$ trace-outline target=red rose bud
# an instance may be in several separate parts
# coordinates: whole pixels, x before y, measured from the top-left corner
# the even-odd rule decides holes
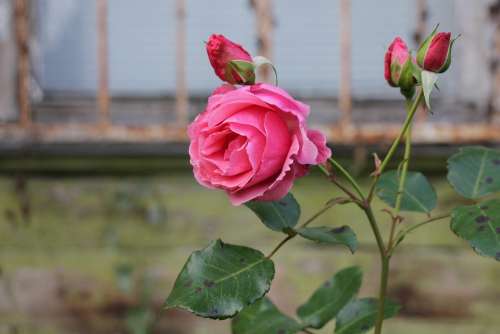
[[[206,44],[206,48],[209,60],[217,76],[222,80],[232,84],[255,84],[255,67],[253,64],[251,55],[240,45],[233,42],[222,35],[212,34]]]
[[[403,94],[408,97],[412,96],[416,82],[413,76],[412,69],[412,57],[405,42],[400,37],[396,37],[389,47],[385,55],[385,78],[392,87],[400,87]]]
[[[420,47],[417,56],[417,61],[420,67],[425,70],[437,73],[445,72],[449,67],[451,63],[451,53],[454,40],[451,39],[451,33],[447,32],[436,32],[437,28],[429,35]]]

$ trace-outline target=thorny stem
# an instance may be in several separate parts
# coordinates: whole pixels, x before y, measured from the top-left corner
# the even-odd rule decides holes
[[[398,225],[402,219],[399,215],[401,207],[408,168],[410,158],[411,154],[411,126],[409,126],[405,135],[405,148],[403,161],[401,170],[399,178],[399,183],[395,206],[394,217],[392,220],[390,234],[388,243],[387,250],[391,250],[393,246],[395,233],[396,229]]]
[[[405,134],[413,119],[423,98],[423,89],[420,89],[417,96],[412,105],[408,113],[407,112],[407,117],[398,136],[394,141],[381,164],[377,170],[368,195],[368,201],[371,202],[375,186],[378,180],[392,158],[401,140]]]
[[[385,303],[387,291],[389,274],[389,265],[393,247],[392,245],[401,204],[404,187],[411,150],[411,131],[409,130],[414,117],[423,98],[423,90],[420,89],[417,96],[408,111],[406,119],[397,138],[395,139],[377,170],[367,197],[364,196],[358,184],[353,178],[338,162],[333,159],[329,159],[330,163],[346,178],[359,195],[359,197],[353,193],[336,180],[335,175],[333,175],[323,166],[318,166],[323,173],[336,185],[350,197],[364,212],[368,220],[376,241],[379,252],[381,264],[380,282],[378,304],[378,309],[375,327],[375,334],[381,334],[384,319]],[[395,153],[398,146],[404,136],[406,136],[405,152],[397,198],[396,207],[396,214],[391,231],[389,242],[386,248],[377,222],[371,206],[375,186],[377,182]],[[296,235],[290,235],[282,241],[269,257],[273,255],[282,245]],[[412,227],[402,235],[403,238],[406,233],[411,232]],[[428,221],[420,224],[415,228],[429,222]],[[315,219],[314,215],[311,221]]]
[[[404,185],[411,151],[411,131],[409,130],[413,119],[423,98],[423,89],[420,89],[417,96],[409,108],[406,119],[398,136],[393,143],[377,171],[369,192],[367,200],[368,209],[372,199],[375,186],[378,180],[393,156],[402,138],[406,135],[406,141],[404,158],[398,192],[398,199],[396,205],[396,212],[387,249],[379,247],[381,258],[381,270],[378,307],[378,312],[375,327],[375,334],[381,334],[384,320],[385,302],[388,284],[390,259],[392,254],[392,241],[396,226],[400,218],[398,218],[402,199],[401,194],[404,189]],[[377,235],[375,234],[378,243]]]

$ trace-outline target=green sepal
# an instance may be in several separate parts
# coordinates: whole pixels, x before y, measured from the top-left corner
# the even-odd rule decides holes
[[[424,95],[425,102],[427,106],[428,109],[431,109],[430,100],[431,95],[432,91],[434,88],[438,79],[438,75],[436,73],[424,70],[423,70],[421,74],[421,78],[422,82],[421,83]]]
[[[442,73],[444,72],[450,67],[452,58],[452,49],[455,42],[460,36],[461,35],[459,35],[451,41],[448,50],[446,62],[443,65],[438,71],[438,73]]]
[[[232,60],[227,63],[226,69],[226,79],[229,83],[234,84],[239,84],[250,85],[255,84],[255,69],[256,69],[255,65],[251,62],[240,60]],[[233,71],[237,73],[241,80],[233,77]]]
[[[437,24],[431,33],[426,38],[419,48],[417,52],[417,62],[420,67],[424,68],[424,63],[425,57],[432,41],[437,32],[439,25],[440,24]]]
[[[266,57],[260,56],[257,56],[253,57],[253,63],[256,69],[264,65],[268,65],[271,66],[272,69],[275,76],[275,84],[277,87],[278,83],[278,77],[277,70],[273,63],[268,59]]]
[[[413,66],[412,57],[410,53],[410,56],[403,66],[401,71],[399,80],[398,84],[400,88],[402,94],[405,98],[409,100],[413,98],[415,91],[416,81],[413,74]]]

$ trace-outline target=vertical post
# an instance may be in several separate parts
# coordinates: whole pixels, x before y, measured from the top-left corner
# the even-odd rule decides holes
[[[422,43],[427,33],[427,25],[428,11],[427,0],[416,0],[416,12],[417,16],[416,21],[416,25],[414,35],[414,39],[417,47]],[[426,107],[423,104],[420,108],[420,112],[417,113],[416,118],[416,123],[420,124],[426,121],[428,117],[428,113],[424,111]]]
[[[426,34],[427,28],[427,21],[428,15],[427,0],[416,0],[416,11],[415,11],[417,15],[416,20],[416,25],[414,35],[414,40],[417,46],[422,42]]]
[[[351,127],[352,97],[352,77],[352,29],[351,0],[340,0],[340,76],[339,105],[339,109],[341,114],[340,123],[342,127]]]
[[[494,26],[493,25],[494,32],[493,30],[492,56],[491,63],[492,72],[493,81],[492,79],[491,112],[491,122],[496,125],[500,124],[500,22],[500,3],[498,0],[496,4],[492,4],[490,8],[491,19]]]
[[[108,48],[108,24],[107,20],[108,12],[108,5],[107,0],[97,0],[97,18],[98,62],[98,68],[99,72],[98,77],[98,99],[99,121],[100,125],[104,128],[110,125],[111,121],[109,104],[110,100],[109,95]]]
[[[186,0],[177,0],[176,3],[176,112],[177,122],[179,126],[185,126],[188,122],[188,109],[189,105],[187,89],[186,70]]]
[[[15,22],[16,40],[18,57],[17,68],[17,73],[18,83],[17,88],[18,92],[19,120],[21,126],[28,127],[31,123],[31,111],[30,96],[29,92],[30,88],[30,65],[29,42],[29,0],[15,0]]]
[[[255,9],[256,17],[258,45],[258,54],[272,60],[272,53],[273,42],[272,38],[273,26],[273,21],[272,0],[254,0],[253,5]],[[264,66],[259,69],[259,76],[263,81],[268,82],[270,81],[270,74],[271,74],[269,66]]]

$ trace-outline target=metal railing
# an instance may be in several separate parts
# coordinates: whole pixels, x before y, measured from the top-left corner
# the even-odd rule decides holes
[[[18,59],[18,98],[19,118],[17,123],[0,123],[0,140],[9,140],[52,142],[80,142],[105,141],[138,142],[163,141],[168,142],[182,142],[187,139],[185,129],[188,122],[189,98],[186,82],[186,0],[176,0],[176,73],[175,122],[140,126],[136,125],[121,125],[113,124],[110,111],[108,48],[108,0],[96,0],[97,31],[98,85],[97,100],[98,124],[69,123],[65,124],[43,124],[34,122],[31,116],[31,106],[29,94],[30,74],[30,62],[29,35],[30,29],[29,0],[14,0],[15,7],[15,25]],[[331,143],[351,144],[356,143],[373,143],[379,141],[389,141],[397,135],[399,124],[380,122],[360,125],[352,122],[351,68],[352,64],[351,50],[352,46],[351,31],[352,17],[350,0],[340,0],[339,22],[340,26],[340,89],[338,99],[338,108],[341,116],[338,122],[321,125]],[[425,120],[426,113],[420,113],[414,132],[414,142],[426,143],[500,142],[500,123],[489,120],[480,123],[466,124],[430,123]],[[259,40],[259,53],[272,58],[272,41],[273,29],[272,0],[251,0],[256,17],[256,29]],[[426,28],[426,0],[416,0],[418,14],[415,35],[417,39],[424,35]],[[499,89],[498,82],[493,82],[494,89]],[[269,73],[264,72],[262,76],[266,77]]]

